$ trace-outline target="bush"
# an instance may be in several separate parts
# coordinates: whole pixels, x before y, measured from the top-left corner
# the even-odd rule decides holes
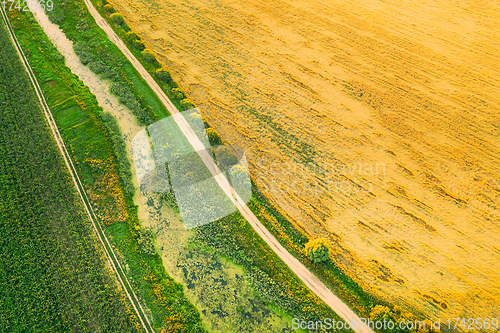
[[[307,256],[312,262],[317,263],[324,262],[329,260],[330,250],[330,246],[329,241],[323,238],[319,238],[309,242],[305,244],[305,251]]]
[[[115,9],[109,4],[105,4],[104,7],[104,11],[109,14],[111,14],[115,13]]]
[[[146,110],[142,109],[131,89],[127,84],[115,82],[110,85],[110,92],[115,95],[119,97],[119,101],[127,106],[138,119],[141,124],[144,124],[149,121],[149,116]]]
[[[100,73],[103,78],[108,79],[114,82],[118,82],[121,79],[119,71],[117,68],[114,68],[106,67],[106,71],[101,73]]]
[[[371,321],[391,321],[395,323],[395,327],[392,329],[385,329],[384,332],[393,333],[437,333],[441,330],[432,328],[430,320],[425,320],[417,319],[412,313],[404,311],[400,306],[394,306],[392,310],[388,307],[383,305],[375,305],[371,311],[369,316]],[[417,320],[425,324],[421,326],[420,324],[412,329],[407,328],[403,329],[399,328],[399,323],[403,321],[406,322],[414,321]]]
[[[75,52],[79,58],[81,63],[85,65],[89,64],[88,63],[96,61],[96,58],[93,53],[91,49],[85,44],[81,42],[76,42],[78,43],[74,44],[73,48]]]
[[[216,130],[212,128],[209,128],[206,130],[209,141],[212,146],[219,145],[223,144],[222,143],[222,140],[219,134]]]
[[[158,64],[158,62],[153,51],[149,49],[144,49],[141,54],[142,54],[142,59],[146,62],[154,65]]]
[[[125,41],[131,44],[136,40],[140,39],[140,38],[135,32],[131,31],[130,31],[126,33],[125,37]]]
[[[110,18],[112,22],[118,25],[124,25],[125,23],[125,21],[122,14],[118,13],[114,13],[110,15]]]
[[[145,49],[145,45],[144,44],[141,40],[137,39],[132,42],[132,46],[136,49],[140,51],[143,51]]]
[[[203,118],[200,113],[196,112],[193,112],[189,114],[189,116],[193,121],[198,122],[203,120]]]
[[[215,147],[215,154],[217,162],[217,165],[223,170],[229,169],[232,166],[238,163],[238,158],[234,149],[230,146],[223,146],[225,145],[221,146]]]
[[[179,100],[185,99],[184,98],[184,94],[180,88],[174,88],[170,91],[172,91],[172,96],[173,94],[174,99]]]
[[[185,109],[189,109],[193,107],[194,106],[193,102],[189,99],[185,98],[180,101],[180,105]]]
[[[237,182],[242,183],[246,181],[249,181],[249,172],[247,168],[243,165],[242,164],[238,164],[234,166],[233,166],[230,170],[231,179]]]
[[[383,321],[384,319],[388,320],[392,319],[391,312],[391,311],[388,307],[381,305],[376,305],[372,310],[370,313],[370,318],[374,321]]]
[[[105,64],[98,60],[93,62],[88,63],[88,66],[91,71],[97,74],[100,74],[105,72],[109,69],[108,68]]]
[[[160,80],[169,84],[172,82],[171,74],[170,73],[167,69],[162,68],[155,70],[155,76]]]

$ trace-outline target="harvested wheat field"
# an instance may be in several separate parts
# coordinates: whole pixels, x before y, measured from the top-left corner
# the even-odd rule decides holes
[[[309,235],[330,237],[334,245],[335,260],[350,276],[380,297],[433,317],[492,317],[500,315],[500,93],[500,6],[497,1],[363,0],[338,1],[262,0],[111,0],[112,4],[122,13],[133,30],[140,34],[171,70],[172,74],[225,139],[246,149],[256,182],[279,208]]]

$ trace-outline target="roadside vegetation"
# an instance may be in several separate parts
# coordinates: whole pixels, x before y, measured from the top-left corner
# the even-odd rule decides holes
[[[319,239],[312,240],[305,244],[305,250],[307,258],[314,263],[319,263],[328,261],[330,256],[330,245],[327,239],[321,238],[317,238]]]
[[[78,331],[99,332],[142,332],[140,325],[123,292],[116,282],[114,273],[106,263],[106,257],[98,242],[49,127],[30,81],[1,20],[0,25],[0,144],[0,270],[0,332],[73,332]]]
[[[154,249],[152,233],[140,225],[133,199],[134,188],[131,182],[130,166],[126,154],[125,147],[119,127],[114,117],[102,111],[95,98],[77,77],[64,64],[64,59],[53,46],[30,13],[13,11],[9,15],[19,40],[41,85],[57,124],[70,152],[88,193],[97,210],[99,217],[106,227],[106,232],[124,266],[136,292],[143,301],[145,306],[150,309],[154,327],[159,331],[168,329],[173,332],[205,332],[198,311],[185,297],[182,285],[174,281],[165,271],[161,259]],[[109,329],[115,332],[128,332],[128,329]],[[125,80],[117,82],[128,86]],[[141,97],[137,101],[144,101],[147,97]]]

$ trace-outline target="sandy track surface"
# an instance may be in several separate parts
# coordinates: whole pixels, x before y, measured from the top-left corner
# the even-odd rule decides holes
[[[500,82],[500,9],[497,2],[475,1],[394,1],[362,0],[329,2],[314,1],[208,0],[137,0],[131,1],[111,0],[112,4],[124,15],[128,23],[171,68],[175,78],[183,86],[220,133],[234,144],[248,148],[247,155],[258,184],[281,210],[309,234],[329,237],[335,245],[335,260],[349,275],[379,296],[435,316],[448,317],[498,316],[500,300],[500,245],[498,239],[500,228],[500,141],[499,100]],[[312,163],[307,170],[302,165],[308,161],[323,166],[327,171],[317,170]]]

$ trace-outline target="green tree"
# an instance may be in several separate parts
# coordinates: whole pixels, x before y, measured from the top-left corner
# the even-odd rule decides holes
[[[109,14],[111,14],[115,13],[115,9],[111,6],[113,5],[107,4],[105,4],[104,7],[105,12]]]
[[[190,99],[186,98],[185,98],[180,101],[180,105],[185,109],[189,109],[193,107],[194,106],[192,101]]]
[[[370,315],[370,319],[373,321],[383,321],[384,319],[389,320],[393,319],[392,318],[392,314],[390,309],[386,306],[381,305],[377,305],[371,310]]]
[[[162,81],[170,84],[172,82],[172,78],[170,73],[167,69],[161,68],[160,68],[155,71],[155,75],[158,79]]]
[[[195,122],[200,122],[204,119],[203,118],[200,113],[196,112],[193,112],[189,114],[190,118]]]
[[[143,60],[151,64],[157,65],[158,63],[158,62],[153,51],[149,49],[144,49],[141,54]]]
[[[137,39],[133,41],[132,44],[133,47],[138,50],[141,51],[145,50],[145,46],[142,40]]]
[[[126,33],[125,37],[125,41],[131,44],[136,40],[140,39],[140,38],[135,32],[131,31],[130,31]]]
[[[184,94],[180,88],[174,88],[170,91],[172,91],[173,96],[176,100],[180,100],[184,99]]]
[[[305,251],[307,256],[311,261],[315,263],[324,262],[329,260],[330,250],[330,245],[328,241],[324,238],[319,238],[308,242],[305,246]]]
[[[206,130],[209,141],[212,146],[219,145],[223,144],[222,143],[222,140],[219,134],[216,130],[212,128],[209,128]]]
[[[226,170],[232,166],[238,163],[238,158],[234,150],[231,146],[219,146],[215,148],[215,153],[218,166],[223,170]]]
[[[238,164],[231,167],[230,172],[232,180],[237,181],[235,182],[243,183],[244,181],[248,180],[249,174],[248,170],[245,166],[241,164]]]
[[[110,18],[112,22],[118,25],[124,25],[125,23],[125,21],[122,14],[118,13],[114,13],[110,15]]]

